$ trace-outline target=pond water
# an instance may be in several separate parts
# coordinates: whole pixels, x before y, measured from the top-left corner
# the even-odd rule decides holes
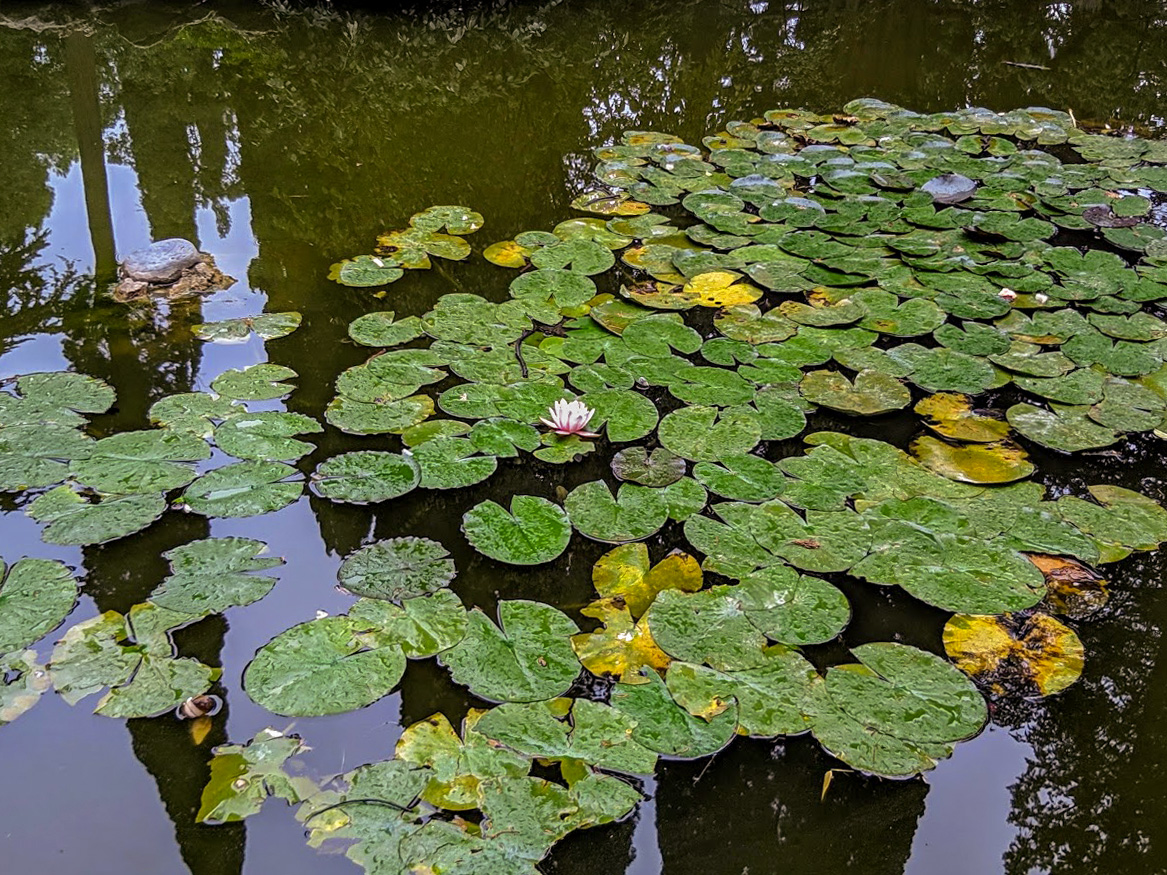
[[[512,274],[481,259],[481,247],[576,216],[570,201],[593,186],[594,149],[632,129],[674,132],[687,143],[778,106],[836,113],[848,100],[869,95],[926,113],[971,106],[1069,108],[1078,120],[1159,136],[1166,124],[1167,13],[1160,2],[699,2],[633,5],[567,0],[563,2],[411,6],[392,13],[337,5],[294,11],[272,3],[113,3],[88,13],[8,3],[0,11],[0,294],[0,376],[69,369],[102,378],[117,390],[116,408],[91,420],[95,437],[149,426],[149,406],[171,393],[205,390],[222,371],[268,361],[296,370],[295,392],[252,409],[286,409],[322,420],[338,375],[370,353],[347,338],[348,324],[363,313],[392,308],[399,317],[424,314],[443,293],[464,292],[504,301]],[[554,562],[529,568],[499,564],[471,548],[461,530],[462,514],[484,500],[526,493],[549,497],[607,475],[607,451],[566,467],[505,458],[488,481],[457,491],[418,490],[388,503],[349,506],[308,494],[274,514],[231,520],[174,512],[132,537],[89,548],[46,545],[22,495],[0,496],[2,556],[62,559],[83,579],[82,597],[63,628],[34,646],[43,662],[65,628],[106,611],[128,612],[169,574],[163,551],[206,537],[256,537],[285,561],[273,591],[258,603],[211,616],[174,634],[179,653],[224,670],[214,689],[226,702],[202,741],[172,716],[115,721],[52,694],[0,731],[4,784],[0,857],[5,874],[357,872],[350,860],[310,849],[290,808],[275,798],[244,822],[213,826],[195,823],[214,745],[245,742],[265,727],[293,728],[312,749],[300,758],[304,773],[318,779],[389,757],[403,728],[440,710],[456,725],[476,700],[433,660],[411,662],[396,692],[357,712],[292,720],[268,713],[244,693],[241,675],[258,648],[291,626],[353,604],[335,585],[342,558],[377,539],[416,535],[442,542],[456,560],[458,596],[491,614],[500,599],[530,599],[557,605],[574,618],[593,597],[590,567],[611,547],[577,536]],[[1167,655],[1162,553],[1142,552],[1107,568],[1111,601],[1077,629],[1088,655],[1082,680],[1053,698],[995,700],[987,729],[921,778],[890,782],[842,770],[811,736],[774,741],[739,738],[715,758],[660,762],[636,811],[619,822],[570,834],[540,866],[548,873],[819,873],[1156,873],[1167,871]],[[486,217],[470,258],[409,272],[381,297],[328,280],[329,266],[431,204],[464,204]],[[202,299],[123,306],[105,295],[118,256],[165,236],[190,238],[238,283]],[[818,667],[844,661],[847,647],[896,640],[939,653],[946,613],[892,589],[840,579],[855,615],[840,640],[814,652]],[[1067,458],[1028,444],[1040,481],[1054,496],[1109,482],[1164,499],[1161,442],[1144,433],[1103,452]],[[220,346],[195,339],[192,324],[294,309],[304,325],[284,338]],[[907,445],[917,420],[902,415],[861,422],[816,412],[810,430],[837,430]],[[329,426],[297,468],[308,475],[322,459],[353,449],[399,449],[396,437],[356,438]],[[683,542],[677,524],[648,539],[654,559]]]

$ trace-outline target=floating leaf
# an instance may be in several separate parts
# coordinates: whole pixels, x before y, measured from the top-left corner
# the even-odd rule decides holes
[[[629,684],[647,683],[647,678],[641,674],[641,669],[646,667],[663,673],[671,660],[656,644],[645,620],[634,621],[624,600],[618,596],[599,600],[582,609],[582,614],[601,620],[602,626],[594,631],[573,635],[571,641],[572,647],[583,666],[597,676],[613,676],[622,683]]]
[[[654,566],[650,564],[648,549],[643,543],[631,543],[619,546],[605,554],[593,565],[592,582],[597,592],[604,597],[622,600],[633,618],[639,618],[648,608],[659,593],[668,588],[694,593],[702,587],[702,573],[699,565],[691,556],[679,551],[673,551]]]
[[[170,562],[172,573],[149,595],[150,602],[172,611],[198,616],[223,612],[231,607],[251,604],[268,594],[276,582],[274,578],[249,574],[247,572],[269,569],[284,563],[282,558],[261,556],[268,546],[257,540],[231,537],[202,539],[177,547],[162,555]]]
[[[419,467],[412,457],[380,451],[358,451],[334,456],[319,465],[312,476],[312,489],[320,495],[331,500],[355,503],[373,503],[391,500],[407,493],[419,485],[421,476]]]
[[[516,495],[511,498],[510,512],[489,499],[477,505],[463,516],[462,529],[471,545],[481,553],[499,561],[519,565],[535,565],[548,562],[560,555],[566,548],[571,536],[571,525],[567,513],[547,500],[536,496]]]
[[[349,337],[361,345],[373,347],[391,347],[400,345],[423,335],[424,331],[421,320],[414,316],[396,321],[393,311],[368,313],[358,318],[349,324],[348,331]]]
[[[624,483],[614,497],[604,481],[591,481],[575,488],[565,499],[565,508],[573,526],[585,536],[602,542],[613,543],[641,540],[650,536],[660,529],[668,519],[667,508],[659,492],[651,488]]]
[[[645,675],[646,683],[634,685],[616,683],[611,694],[611,705],[628,715],[636,723],[632,738],[643,746],[662,755],[684,759],[693,759],[713,754],[725,747],[733,737],[737,722],[736,708],[730,708],[709,720],[693,716],[676,702],[661,678],[649,670]]]
[[[937,760],[950,755],[953,743],[976,734],[986,721],[987,707],[979,692],[956,668],[935,655],[905,645],[873,642],[851,650],[861,664],[833,667],[811,701],[812,732],[830,753],[856,769],[890,777],[913,775],[934,767]]]
[[[74,468],[77,479],[101,492],[123,495],[164,492],[187,485],[196,477],[194,469],[178,462],[203,460],[210,457],[210,449],[200,437],[189,432],[166,429],[122,432],[97,441],[86,459],[78,462]]]
[[[302,321],[302,315],[298,312],[291,311],[282,313],[272,313],[251,317],[244,317],[192,326],[193,333],[201,340],[224,343],[242,343],[249,339],[252,331],[264,340],[275,339],[289,335],[299,327]]]
[[[741,733],[762,738],[798,734],[809,728],[808,705],[813,682],[818,679],[817,671],[795,650],[778,644],[765,649],[759,665],[737,671],[726,672],[691,663],[675,662],[669,666],[666,683],[675,700],[693,716],[708,720],[726,712],[736,715]]]
[[[27,508],[27,514],[39,522],[48,524],[41,537],[48,543],[83,545],[99,544],[121,538],[145,528],[166,511],[166,501],[162,495],[134,495],[109,497],[93,502],[87,501],[67,486],[60,486],[38,497]]]
[[[293,438],[294,435],[323,432],[323,427],[313,419],[301,414],[275,411],[237,414],[226,419],[215,429],[214,438],[216,445],[225,452],[240,459],[268,461],[276,461],[297,459],[313,451],[316,446]]]
[[[867,416],[880,414],[905,407],[911,402],[911,394],[896,378],[875,371],[867,370],[857,374],[853,383],[840,373],[828,371],[814,371],[805,375],[799,386],[802,395],[815,404],[848,413]]]
[[[413,458],[421,472],[420,487],[431,489],[445,489],[464,488],[480,482],[491,476],[497,468],[497,459],[490,455],[482,456],[476,455],[477,449],[469,439],[455,437],[439,437],[416,446],[413,452]]]
[[[438,542],[425,538],[405,537],[384,540],[362,548],[346,558],[339,569],[338,576],[341,586],[355,595],[397,602],[434,592],[448,585],[455,578],[455,566],[445,547]]]
[[[1021,435],[1043,446],[1069,453],[1109,446],[1119,440],[1117,433],[1094,422],[1087,416],[1087,409],[1052,405],[1050,410],[1044,410],[1033,405],[1022,403],[1013,405],[1005,412],[1009,423]]]
[[[618,452],[613,456],[611,464],[612,472],[619,480],[632,482],[651,487],[664,487],[681,479],[685,474],[687,466],[686,461],[662,447],[650,452],[643,447],[635,446]]]
[[[201,476],[183,492],[183,502],[191,511],[212,517],[248,517],[276,511],[294,503],[300,496],[303,488],[301,482],[286,482],[298,472],[290,466],[279,462],[245,461],[212,470]]]
[[[566,700],[571,709],[564,715],[559,707],[560,702],[506,703],[487,711],[476,724],[476,731],[525,755],[550,760],[580,760],[592,766],[612,771],[643,775],[651,773],[658,756],[632,739],[635,725],[627,715],[604,704],[581,698]]]
[[[149,417],[152,423],[173,430],[190,432],[200,437],[209,438],[213,431],[212,420],[222,420],[242,411],[244,409],[227,398],[219,398],[207,393],[199,392],[169,395],[154,403],[149,410]]]
[[[920,400],[913,409],[925,418],[925,425],[944,437],[954,440],[979,443],[994,443],[1006,437],[1009,432],[1008,422],[975,412],[968,396],[951,393],[937,393]]]
[[[284,734],[270,728],[261,731],[246,745],[224,745],[216,748],[210,762],[210,778],[202,794],[196,822],[216,824],[239,821],[259,812],[266,798],[273,796],[291,803],[298,803],[309,797],[317,788],[310,778],[289,775],[283,766],[290,758],[308,750],[298,736]]]
[[[661,420],[658,431],[661,444],[678,456],[694,461],[716,462],[727,456],[746,453],[756,446],[761,437],[761,426],[757,413],[747,408],[730,408],[723,411],[713,407],[691,406],[671,412]]]
[[[406,661],[400,645],[370,646],[367,638],[358,635],[355,622],[348,617],[338,616],[314,620],[292,627],[274,638],[261,648],[244,673],[244,686],[250,697],[262,707],[274,713],[291,716],[313,716],[342,713],[367,706],[391,692],[404,672]]]
[[[0,562],[0,655],[23,650],[60,625],[75,605],[77,598],[77,583],[66,566],[58,561],[25,558],[7,568]]]
[[[36,651],[31,650],[23,650],[0,655],[0,726],[11,723],[34,706],[39,701],[41,696],[51,685],[50,676],[45,667],[37,663]]]
[[[352,434],[398,434],[422,422],[434,413],[434,400],[426,395],[414,395],[384,403],[372,403],[356,401],[343,396],[335,398],[328,406],[325,412],[326,420],[342,431]]]
[[[779,468],[771,462],[758,456],[747,454],[733,454],[722,457],[720,465],[702,461],[695,466],[693,473],[695,478],[711,491],[726,498],[752,502],[766,501],[775,497],[784,490],[786,480]]]
[[[284,366],[270,363],[260,363],[241,370],[227,370],[212,381],[211,386],[215,392],[230,399],[245,400],[269,400],[283,397],[292,391],[293,387],[281,381],[296,377],[296,372]]]
[[[350,259],[346,259],[331,265],[328,278],[346,286],[359,287],[373,287],[386,285],[399,279],[405,274],[395,261],[370,255],[363,255]]]
[[[911,445],[911,453],[931,470],[948,478],[962,482],[977,484],[995,484],[1011,482],[1028,477],[1035,470],[1023,449],[1011,443],[978,444],[959,446],[924,435],[918,438]]]
[[[1047,601],[1052,612],[1073,619],[1081,619],[1087,617],[1105,605],[1109,599],[1107,584],[1099,575],[1081,563],[1065,557],[1040,554],[1029,554],[1027,558],[1044,574],[1048,588]]]
[[[471,611],[466,636],[456,647],[442,654],[441,660],[448,667],[455,682],[468,687],[478,697],[497,702],[533,702],[554,698],[566,692],[579,673],[579,663],[571,647],[570,638],[579,631],[574,622],[550,605],[524,600],[508,600],[500,602],[498,613],[501,630],[478,609]]]
[[[956,614],[944,626],[944,649],[959,668],[980,684],[999,694],[1012,693],[1028,696],[1046,696],[1062,691],[1079,679],[1084,667],[1084,649],[1081,641],[1073,631],[1051,616],[1037,611],[999,616]]]

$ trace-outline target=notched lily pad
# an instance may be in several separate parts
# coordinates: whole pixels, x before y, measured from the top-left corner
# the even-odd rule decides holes
[[[997,695],[1045,696],[1060,692],[1073,684],[1081,675],[1084,665],[1084,648],[1078,636],[1067,626],[1047,614],[1038,611],[996,616],[958,614],[949,619],[944,628],[944,648],[959,668],[981,685]]]

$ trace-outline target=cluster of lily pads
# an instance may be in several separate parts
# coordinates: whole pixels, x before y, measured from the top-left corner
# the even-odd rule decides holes
[[[564,466],[602,449],[613,473],[551,498],[520,494],[470,507],[461,523],[467,542],[491,560],[524,567],[557,560],[576,534],[615,546],[592,569],[597,598],[580,612],[588,629],[551,604],[503,600],[495,617],[461,603],[447,547],[415,536],[371,543],[344,559],[339,584],[356,599],[346,613],[302,622],[261,647],[243,676],[248,695],[275,715],[303,716],[351,712],[393,692],[411,660],[436,659],[488,709],[472,709],[458,732],[442,714],[406,728],[394,757],[320,784],[283,770],[302,743],[274,730],[217,751],[198,819],[217,823],[254,814],[269,794],[297,803],[312,845],[339,840],[368,872],[528,873],[566,833],[627,815],[659,758],[709,757],[739,734],[767,739],[810,732],[830,753],[859,771],[896,778],[925,772],[983,726],[989,695],[1051,695],[1081,675],[1084,649],[1070,625],[1106,603],[1107,585],[1095,568],[1167,542],[1167,511],[1144,495],[1107,484],[1055,497],[1034,481],[1026,444],[1066,453],[1111,446],[1127,435],[1161,430],[1167,413],[1167,236],[1151,219],[1167,183],[1167,143],[1086,134],[1065,114],[1043,109],[923,115],[864,99],[835,117],[782,109],[687,145],[667,134],[634,131],[597,151],[599,188],[572,203],[601,217],[576,218],[485,247],[487,261],[518,271],[504,300],[447,293],[420,316],[371,311],[348,327],[371,357],[339,375],[324,421],[369,445],[319,461],[308,480],[319,497],[349,503],[387,503],[415,489],[461,489],[487,480],[507,458]],[[82,427],[115,401],[107,385],[79,374],[26,374],[0,397],[0,489],[41,493],[26,506],[50,543],[95,544],[134,533],[172,507],[216,517],[277,511],[303,494],[295,462],[315,449],[297,437],[324,430],[312,417],[245,406],[289,394],[294,371],[262,363],[215,378],[211,392],[170,396],[150,409],[156,428],[93,440]],[[76,602],[77,582],[63,564],[25,558],[11,567],[0,598],[0,724],[24,713],[51,684],[70,702],[107,688],[96,712],[110,716],[158,715],[211,688],[219,670],[174,655],[170,632],[207,615],[256,601],[274,586],[260,542],[223,538],[190,543],[167,554],[174,572],[142,605],[73,625],[42,667],[30,646],[61,623]],[[839,576],[894,587],[951,614],[942,637],[949,660],[899,642],[854,646],[854,662],[817,669],[813,647],[839,638],[852,618]],[[378,238],[374,252],[334,264],[330,277],[345,285],[380,289],[436,258],[466,259],[483,216],[463,206],[434,206]],[[907,449],[834,431],[806,432],[810,413],[870,417],[912,408],[922,428]],[[297,312],[200,325],[195,334],[212,342],[281,337],[300,325]],[[680,535],[701,559],[677,550],[652,562],[645,541],[665,530]],[[201,471],[225,454],[242,460]],[[802,452],[777,443],[803,436]]]

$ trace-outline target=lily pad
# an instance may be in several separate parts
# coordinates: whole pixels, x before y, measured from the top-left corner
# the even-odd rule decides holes
[[[357,634],[356,624],[344,615],[310,621],[293,627],[277,636],[261,648],[245,671],[243,681],[248,695],[264,709],[287,716],[313,716],[342,713],[365,707],[391,692],[405,671],[406,659],[399,645],[369,646],[368,640]]]
[[[918,438],[911,444],[910,450],[927,468],[943,476],[962,482],[976,484],[995,484],[1011,482],[1029,477],[1035,469],[1022,448],[1010,443],[975,444],[959,446],[926,435]]]
[[[421,476],[417,463],[410,456],[378,451],[356,451],[335,456],[320,464],[312,475],[312,488],[317,494],[335,501],[354,503],[373,503],[391,500],[407,493],[419,485]]]
[[[1052,405],[1050,410],[1044,410],[1033,405],[1022,403],[1011,406],[1006,413],[1009,424],[1021,435],[1045,447],[1069,453],[1105,447],[1115,443],[1120,439],[1118,433],[1096,423],[1089,418],[1087,408]]]
[[[77,583],[69,569],[62,563],[50,560],[25,558],[7,568],[0,562],[0,654],[21,651],[61,624],[74,607],[77,599]]]
[[[662,755],[684,759],[694,759],[713,754],[725,747],[732,740],[737,724],[736,708],[730,708],[709,720],[692,715],[678,704],[661,678],[655,672],[647,671],[644,676],[647,682],[642,684],[615,684],[611,694],[611,705],[636,722],[632,738],[641,745]]]
[[[641,617],[659,593],[667,589],[695,592],[702,587],[702,574],[699,564],[688,554],[675,550],[655,565],[651,564],[647,547],[641,543],[630,543],[619,546],[600,557],[592,568],[592,581],[597,592],[603,597],[621,600],[635,619]]]
[[[302,315],[298,312],[290,312],[262,314],[252,317],[244,317],[196,325],[191,328],[195,336],[202,340],[223,343],[241,343],[247,341],[253,332],[264,340],[275,339],[289,335],[299,327],[302,321]]]
[[[580,630],[572,620],[550,605],[524,600],[509,600],[500,602],[498,614],[501,628],[493,623],[478,609],[471,611],[466,636],[461,643],[441,656],[441,661],[448,667],[455,682],[466,686],[480,698],[498,702],[534,702],[554,698],[566,692],[579,674],[579,665],[569,639]]]
[[[40,496],[28,506],[26,513],[34,519],[47,525],[41,537],[48,543],[83,545],[100,544],[127,536],[147,527],[166,511],[166,501],[162,495],[133,495],[108,497],[91,503],[67,486],[60,486]]]
[[[304,486],[299,482],[287,482],[298,473],[294,468],[281,462],[245,461],[212,470],[201,476],[183,492],[183,502],[191,511],[212,517],[248,517],[276,511],[294,503],[301,495]]]
[[[906,776],[927,770],[952,752],[951,744],[976,734],[987,720],[987,706],[977,689],[954,667],[935,655],[905,645],[873,642],[851,650],[861,663],[831,668],[811,703],[813,733],[829,752],[856,769],[889,777]]]
[[[358,318],[349,324],[348,331],[349,337],[361,345],[373,347],[394,347],[424,335],[424,331],[421,320],[413,316],[400,320],[396,320],[393,311],[368,313]]]
[[[290,393],[293,387],[281,381],[297,377],[296,372],[285,366],[269,363],[260,363],[241,370],[228,370],[216,377],[211,384],[212,389],[221,396],[238,400],[267,400],[280,398]]]
[[[1046,696],[1060,692],[1075,683],[1083,672],[1085,657],[1082,642],[1073,631],[1055,618],[1039,611],[999,616],[956,614],[944,626],[944,649],[959,668],[981,685],[998,694],[1012,693],[1027,696]]]
[[[220,613],[231,607],[251,604],[267,595],[276,583],[273,577],[252,575],[247,572],[269,569],[283,564],[283,558],[262,556],[268,545],[253,539],[231,537],[202,539],[177,547],[163,554],[170,563],[172,573],[149,596],[151,602],[169,610],[194,616]]]
[[[120,433],[96,441],[87,458],[75,463],[74,472],[78,480],[102,492],[121,495],[164,492],[187,485],[196,477],[194,469],[179,462],[204,460],[210,457],[210,449],[204,440],[190,432],[167,429],[155,429]]]
[[[455,577],[454,563],[445,547],[437,542],[426,538],[404,537],[384,540],[362,548],[346,558],[339,569],[338,576],[341,586],[355,595],[397,602],[434,592],[448,585]]]
[[[600,599],[581,610],[584,615],[600,620],[602,625],[594,631],[573,635],[571,641],[572,647],[583,666],[598,677],[610,676],[625,684],[647,683],[647,677],[641,674],[642,667],[663,673],[672,659],[655,644],[645,619],[634,621],[626,604],[619,597]]]
[[[643,447],[635,446],[620,451],[614,455],[611,464],[613,474],[620,480],[633,482],[648,487],[664,487],[681,479],[685,474],[687,466],[686,461],[662,447],[650,452]]]
[[[537,565],[553,560],[565,550],[571,538],[571,521],[562,509],[543,498],[527,495],[516,495],[511,498],[510,512],[493,501],[487,500],[477,505],[463,516],[462,529],[471,545],[481,553],[502,562],[518,565]]]
[[[756,412],[748,408],[729,408],[721,411],[714,407],[690,406],[671,412],[662,419],[658,428],[658,436],[662,445],[675,454],[692,461],[716,462],[727,456],[747,453],[755,447],[761,438],[761,423]]]
[[[225,452],[239,459],[269,461],[283,461],[297,459],[312,452],[316,447],[312,444],[294,439],[294,435],[323,432],[323,428],[316,420],[302,414],[272,411],[273,412],[241,413],[227,418],[215,429],[214,438],[216,445]]]
[[[667,506],[657,490],[628,483],[622,484],[614,497],[604,481],[591,481],[575,488],[565,499],[565,508],[575,529],[591,539],[609,543],[620,543],[641,540],[650,536],[660,529],[668,519]]]
[[[815,404],[855,415],[871,416],[906,407],[911,401],[911,395],[901,382],[893,377],[876,371],[866,370],[857,374],[853,382],[840,373],[829,371],[813,371],[804,376],[799,386],[802,395]]]

